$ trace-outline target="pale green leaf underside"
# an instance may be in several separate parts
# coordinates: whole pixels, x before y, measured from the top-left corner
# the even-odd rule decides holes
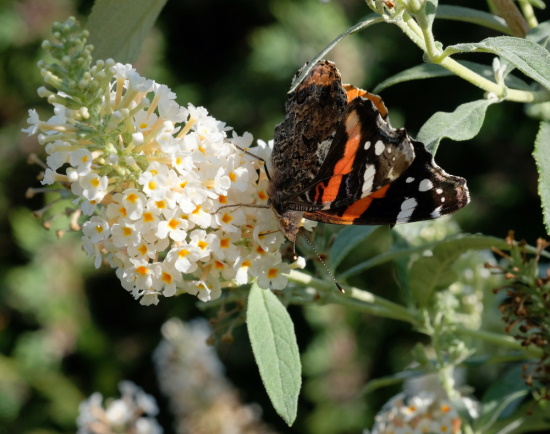
[[[479,417],[475,422],[478,433],[486,432],[494,427],[495,422],[498,420],[504,411],[509,412],[518,407],[523,397],[529,394],[529,388],[524,382],[520,380],[523,368],[518,364],[510,368],[499,377],[499,381],[492,384],[484,394],[482,401],[481,411]]]
[[[436,13],[438,12],[438,0],[426,0],[425,6],[424,7],[424,11],[426,15],[426,20],[429,27],[431,29],[433,25],[433,21],[434,21],[436,17]]]
[[[357,246],[364,243],[367,239],[379,226],[348,226],[339,232],[338,236],[330,249],[329,256],[329,263],[332,269],[336,269],[343,259]]]
[[[140,51],[143,41],[159,15],[167,0],[96,0],[88,20],[87,28],[90,32],[89,42],[94,46],[93,55],[95,59],[106,59],[111,58],[120,63],[131,63],[135,61]]]
[[[431,153],[435,154],[440,141],[444,138],[449,138],[456,141],[468,140],[476,136],[483,124],[485,115],[487,108],[494,102],[484,99],[463,104],[458,107],[452,112],[437,112],[429,118],[427,122],[422,126],[417,136],[417,140],[423,142]]]
[[[536,28],[530,29],[526,36],[526,39],[530,40],[542,46],[547,48],[547,45],[550,38],[550,21],[545,21],[547,22],[540,23]]]
[[[502,249],[505,245],[502,239],[480,235],[462,235],[440,242],[437,246],[432,249],[432,256],[425,256],[420,258],[413,263],[411,267],[409,276],[410,282],[410,287],[415,299],[421,307],[425,306],[429,301],[433,299],[433,293],[439,289],[447,287],[456,280],[452,275],[451,267],[454,261],[463,253],[469,250],[482,250],[489,249],[494,246]]]
[[[546,228],[548,234],[550,234],[550,122],[541,122],[539,130],[535,142],[534,157],[536,161],[539,176],[538,187],[539,194],[541,198],[544,220]]]
[[[289,426],[294,422],[297,412],[297,403],[301,385],[301,364],[299,351],[294,330],[294,325],[286,309],[272,291],[260,289],[255,283],[250,290],[247,311],[247,328],[253,351],[264,386],[275,409]]]
[[[490,28],[504,34],[511,34],[511,31],[506,24],[505,20],[499,17],[486,12],[465,7],[450,5],[439,5],[437,12],[437,19],[444,19],[467,22]]]
[[[492,53],[501,57],[525,74],[539,83],[546,88],[550,90],[550,53],[543,47],[532,41],[514,37],[502,36],[500,37],[488,38],[478,43],[469,43],[453,45],[446,48],[445,55],[462,52],[483,52]]]
[[[426,64],[421,64],[400,72],[392,76],[380,83],[373,89],[373,93],[377,94],[386,88],[403,82],[415,80],[451,76],[455,75],[450,71],[437,64]],[[468,61],[459,61],[460,64],[475,72],[483,77],[494,81],[494,74],[492,66],[477,63]],[[529,85],[522,80],[512,75],[506,76],[506,85],[512,88],[526,90],[530,90]]]

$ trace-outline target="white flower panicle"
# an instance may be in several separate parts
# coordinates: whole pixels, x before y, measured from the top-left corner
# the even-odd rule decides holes
[[[435,393],[426,391],[421,391],[413,395],[401,393],[390,399],[376,416],[373,431],[365,431],[364,434],[403,433],[418,434],[431,433],[460,434],[462,422],[459,414],[448,399],[442,398]],[[470,398],[462,397],[462,403],[472,417],[477,417],[477,403]]]
[[[185,107],[179,105],[168,87],[142,77],[132,67],[109,60],[97,62],[86,71],[74,72],[75,59],[79,58],[81,65],[91,64],[90,48],[84,44],[86,32],[74,36],[75,22],[71,21],[57,27],[53,34],[57,42],[44,44],[57,62],[40,64],[46,84],[57,91],[42,88],[38,91],[54,106],[54,116],[43,122],[34,109],[29,112],[27,134],[37,134],[48,155],[42,184],[65,183],[74,196],[74,204],[86,219],[82,225],[84,251],[94,259],[96,268],[105,263],[114,268],[124,287],[145,305],[158,303],[158,295],[193,294],[204,302],[219,297],[223,287],[247,283],[256,278],[262,288],[282,289],[286,286],[289,264],[283,263],[279,249],[284,240],[271,210],[244,206],[220,208],[227,204],[266,204],[267,179],[259,161],[242,152],[238,147],[249,149],[253,140],[250,134],[226,136],[230,127],[208,115],[207,109],[189,104]],[[268,159],[272,146],[260,141],[252,151]]]
[[[152,396],[147,394],[140,388],[130,381],[123,381],[118,385],[122,395],[120,399],[108,400],[104,406],[102,395],[97,391],[79,405],[79,415],[77,419],[78,434],[87,434],[117,432],[130,432],[138,434],[162,434],[163,430],[155,418],[159,411],[156,401]]]
[[[261,421],[261,409],[255,404],[246,404],[241,401],[238,391],[226,378],[223,365],[213,347],[207,345],[207,340],[212,331],[207,321],[200,319],[185,323],[173,317],[162,325],[163,339],[154,352],[154,359],[160,388],[167,400],[174,420],[174,431],[179,434],[190,433],[226,433],[271,434],[275,432]]]

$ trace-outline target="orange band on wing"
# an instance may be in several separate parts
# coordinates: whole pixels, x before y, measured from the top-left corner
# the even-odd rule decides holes
[[[345,145],[344,154],[336,163],[333,170],[334,175],[328,181],[325,188],[322,192],[321,198],[319,196],[321,191],[317,191],[315,199],[317,202],[326,203],[333,202],[337,197],[342,181],[342,177],[348,174],[352,171],[356,153],[360,145],[361,135],[360,120],[356,112],[354,110],[346,120],[346,132],[348,136],[348,140]]]
[[[373,200],[376,199],[383,198],[387,191],[390,186],[390,183],[376,191],[370,195],[363,198],[351,204],[345,211],[342,216],[342,219],[347,220],[353,220],[361,216],[370,206]]]

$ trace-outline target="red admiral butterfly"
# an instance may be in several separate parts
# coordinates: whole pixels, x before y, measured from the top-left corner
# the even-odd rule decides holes
[[[286,238],[294,242],[303,218],[337,224],[374,225],[403,223],[437,218],[457,211],[470,201],[465,179],[447,174],[435,162],[423,143],[413,140],[403,128],[393,129],[387,121],[388,112],[381,98],[350,85],[343,85],[340,73],[331,61],[319,61],[287,99],[284,120],[276,126],[268,192],[270,206],[278,218],[280,228]]]

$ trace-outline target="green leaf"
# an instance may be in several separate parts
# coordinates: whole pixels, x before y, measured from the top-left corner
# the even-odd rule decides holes
[[[436,18],[436,14],[438,10],[438,0],[426,0],[424,12],[426,15],[427,20],[426,20],[430,30],[432,28],[434,19]]]
[[[391,386],[399,385],[406,381],[411,380],[426,375],[426,372],[423,370],[417,369],[419,370],[406,369],[408,370],[401,371],[389,376],[370,379],[365,385],[361,391],[361,395],[364,395],[375,392],[380,389],[385,388]]]
[[[548,42],[550,39],[550,21],[546,21],[538,25],[537,27],[530,29],[526,36],[526,39],[530,40],[544,47],[547,47]]]
[[[463,253],[469,250],[482,250],[489,249],[494,246],[500,248],[506,248],[506,244],[504,240],[495,237],[491,237],[480,235],[461,235],[457,236],[441,241],[431,250],[432,256],[424,256],[415,261],[412,265],[410,271],[410,285],[412,294],[420,307],[425,307],[430,301],[435,291],[447,287],[456,280],[454,273],[451,267],[457,258]]]
[[[511,31],[506,24],[505,20],[499,17],[486,12],[465,7],[448,5],[439,5],[436,19],[446,19],[466,22],[483,26],[505,34],[511,34]]]
[[[484,52],[496,54],[504,59],[513,65],[522,72],[536,81],[546,88],[550,90],[550,53],[545,48],[530,40],[506,36],[488,38],[478,43],[459,44],[450,46],[445,49],[444,55],[447,55],[460,52]]]
[[[484,395],[482,401],[481,413],[475,424],[476,432],[492,432],[491,428],[499,418],[508,416],[516,409],[523,399],[529,393],[529,389],[521,379],[522,372],[521,365],[514,365],[487,390]]]
[[[436,248],[441,242],[450,242],[464,238],[473,237],[477,238],[484,236],[480,235],[462,234],[461,235],[449,238],[443,241],[435,242],[419,246],[410,247],[382,254],[368,260],[362,262],[339,274],[339,278],[347,279],[366,270],[390,261],[395,261],[412,255],[421,253]],[[504,251],[511,250],[505,240],[493,237],[485,237],[487,240],[487,246],[478,248],[482,250],[489,247],[494,247]],[[527,244],[526,248],[528,253],[535,254],[538,252],[537,248]],[[543,251],[539,254],[546,258],[550,258],[550,252]]]
[[[293,323],[286,309],[272,291],[260,289],[255,283],[250,290],[247,311],[247,328],[256,362],[265,388],[276,411],[290,427],[294,421],[297,413],[297,403],[301,385],[301,362]]]
[[[535,7],[541,9],[545,9],[546,7],[546,5],[543,0],[529,0],[529,3]]]
[[[533,155],[536,162],[539,176],[538,187],[538,191],[541,198],[543,215],[547,233],[550,234],[550,122],[541,122],[535,142],[535,147]]]
[[[425,124],[421,128],[417,136],[417,140],[423,142],[431,153],[435,154],[441,140],[446,137],[456,141],[468,140],[476,136],[483,124],[487,108],[495,101],[483,100],[470,102],[461,105],[453,112],[438,112],[431,116]]]
[[[339,232],[337,238],[330,248],[329,257],[329,262],[332,269],[335,270],[344,258],[356,247],[360,244],[364,243],[379,226],[348,226]]]
[[[550,423],[548,415],[548,410],[547,401],[539,400],[540,401],[527,400],[518,407],[514,414],[506,418],[499,419],[492,425],[490,430],[486,431],[477,430],[476,432],[489,432],[497,434],[517,434],[550,432]]]
[[[125,63],[131,63],[135,61],[140,51],[143,41],[159,15],[167,0],[96,0],[93,7],[86,27],[90,32],[89,43],[93,44],[94,48],[93,55],[95,59],[106,59],[111,58],[118,62]]]
[[[412,304],[411,294],[409,282],[409,257],[402,257],[394,259],[394,271],[395,277],[406,305],[408,306]],[[409,241],[398,232],[394,230],[391,234],[393,239],[392,246],[392,251],[402,251],[410,248]]]
[[[390,77],[379,84],[373,89],[373,93],[377,94],[384,89],[402,82],[414,80],[450,76],[454,76],[454,73],[437,64],[425,63],[400,72],[395,75]],[[459,61],[460,64],[477,73],[485,78],[494,80],[494,72],[491,66],[468,61]],[[506,80],[507,86],[514,88],[526,90],[530,90],[530,86],[522,80],[513,75],[507,75]]]

